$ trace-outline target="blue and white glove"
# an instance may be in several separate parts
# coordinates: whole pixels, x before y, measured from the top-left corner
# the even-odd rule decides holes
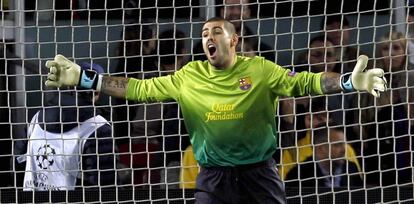
[[[343,74],[340,79],[341,87],[343,91],[355,91],[353,90],[362,91],[366,91],[376,97],[380,97],[380,92],[386,91],[387,87],[387,82],[384,76],[384,71],[380,68],[376,68],[370,69],[364,72],[368,62],[368,57],[364,55],[360,55],[357,60],[357,62],[352,73],[350,74]]]
[[[100,88],[100,84],[102,75],[97,74],[94,70],[82,70],[80,66],[64,57],[64,56],[59,54],[55,56],[54,60],[47,60],[46,65],[49,69],[47,80],[45,83],[46,86],[51,87],[74,86],[79,86],[85,88],[98,90]]]

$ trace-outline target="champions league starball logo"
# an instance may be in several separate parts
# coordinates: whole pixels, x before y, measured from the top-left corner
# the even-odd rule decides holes
[[[56,154],[55,149],[50,146],[49,144],[42,145],[44,146],[39,147],[36,158],[37,166],[42,169],[47,169],[48,167],[53,165],[54,161],[54,155]]]

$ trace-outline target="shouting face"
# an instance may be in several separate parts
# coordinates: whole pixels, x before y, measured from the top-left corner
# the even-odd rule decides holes
[[[238,42],[238,38],[233,25],[231,23],[224,21],[212,21],[204,24],[202,31],[202,39],[203,49],[210,63],[215,67],[219,69],[223,69],[227,68],[231,66],[234,60],[235,54],[235,49]]]

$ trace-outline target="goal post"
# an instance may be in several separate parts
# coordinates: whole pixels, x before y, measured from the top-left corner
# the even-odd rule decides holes
[[[279,173],[285,183],[288,202],[343,202],[354,203],[378,202],[382,203],[413,202],[413,153],[414,144],[411,127],[413,96],[413,54],[409,51],[414,50],[414,11],[412,1],[278,0],[243,0],[233,5],[227,0],[146,1],[142,0],[106,1],[92,1],[80,0],[46,1],[1,0],[0,47],[0,130],[0,174],[0,203],[38,202],[194,202],[194,185],[198,170],[179,104],[175,102],[140,103],[116,99],[102,95],[97,102],[86,105],[78,101],[68,105],[63,101],[66,93],[78,97],[87,91],[80,89],[51,89],[44,86],[47,75],[46,61],[61,53],[79,64],[100,64],[107,75],[132,77],[144,79],[171,74],[190,60],[204,60],[201,44],[201,32],[204,21],[211,17],[223,15],[234,21],[239,37],[238,54],[248,56],[261,56],[291,70],[291,74],[302,71],[334,71],[342,73],[352,71],[358,55],[365,54],[369,57],[368,68],[379,67],[384,68],[390,89],[377,100],[365,93],[353,92],[339,93],[328,96],[280,97],[275,112],[278,146],[273,158],[277,160]],[[60,119],[55,125],[61,128],[72,125],[80,131],[86,118],[79,117],[91,109],[94,115],[100,115],[108,121],[105,131],[110,132],[110,137],[100,137],[102,129],[86,138],[78,138],[73,152],[64,151],[52,146],[57,139],[44,139],[45,145],[29,152],[32,142],[40,140],[28,137],[32,116],[49,109],[59,109]],[[47,186],[47,181],[54,173],[70,176],[75,180],[74,186]],[[24,187],[26,172],[36,175],[32,182],[33,192]],[[36,172],[25,167],[29,158],[44,172]],[[73,138],[64,138],[64,131],[60,131],[61,147],[65,149]],[[74,159],[78,170],[70,169],[62,158]],[[74,121],[65,121],[66,107],[76,116]],[[62,164],[65,168],[50,168],[54,164]],[[99,122],[93,121],[97,130],[103,126]],[[54,123],[37,122],[50,128]]]

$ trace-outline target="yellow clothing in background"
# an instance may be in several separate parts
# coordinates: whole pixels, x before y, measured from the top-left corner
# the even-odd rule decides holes
[[[185,189],[195,189],[196,185],[196,179],[199,172],[199,167],[196,160],[195,159],[192,147],[193,146],[189,145],[184,152],[182,163],[182,166],[180,174],[180,188]]]
[[[282,152],[280,165],[278,169],[282,180],[286,180],[285,179],[290,170],[294,168],[298,163],[303,162],[307,158],[313,154],[313,150],[311,140],[311,131],[307,131],[306,136],[298,141],[297,147],[293,147],[285,149]],[[351,162],[355,163],[357,167],[359,172],[362,172],[361,168],[354,150],[353,147],[348,144],[346,146],[346,159]]]

